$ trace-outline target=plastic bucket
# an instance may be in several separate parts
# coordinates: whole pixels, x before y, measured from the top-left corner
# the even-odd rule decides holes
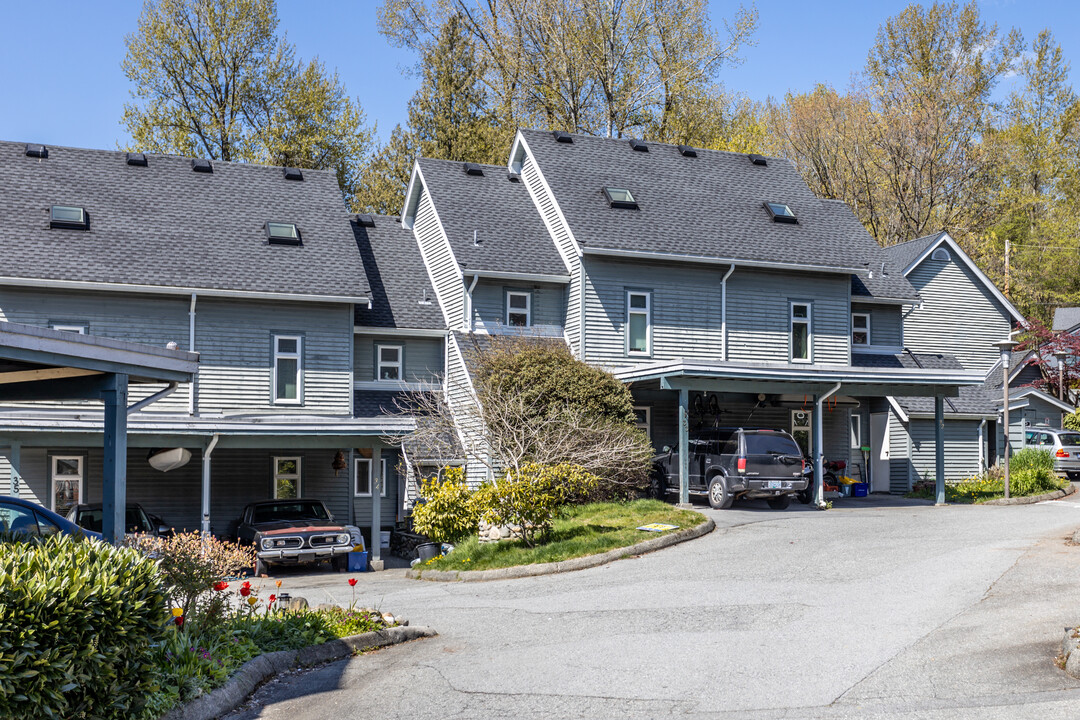
[[[347,554],[348,561],[347,566],[348,572],[364,572],[368,571],[368,552],[364,551],[354,551]]]
[[[419,544],[417,547],[418,556],[421,562],[429,560],[433,558],[441,556],[441,543],[428,543]]]

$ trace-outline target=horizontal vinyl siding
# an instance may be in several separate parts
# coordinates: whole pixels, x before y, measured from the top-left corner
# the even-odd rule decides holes
[[[0,288],[0,320],[48,328],[55,324],[86,326],[88,334],[163,348],[170,342],[176,342],[180,349],[188,349],[189,333],[188,309],[190,300],[186,297],[166,297],[125,293],[68,292],[48,289]],[[149,406],[144,412],[187,411],[190,387],[185,383],[168,397]],[[135,402],[164,389],[163,385],[133,385],[129,392],[129,401]],[[38,403],[34,405],[54,407],[60,403]]]
[[[979,420],[945,420],[945,480],[950,481],[958,481],[979,473]],[[918,419],[910,421],[910,431],[912,442],[912,463],[915,481],[936,479],[935,422],[928,419]]]
[[[201,412],[263,410],[286,408],[290,413],[351,414],[351,384],[352,308],[345,305],[302,303],[261,303],[215,299],[200,302],[197,321],[196,346],[201,354],[198,387],[199,408]],[[303,337],[303,406],[271,404],[271,388],[274,335],[299,335]]]
[[[399,336],[385,336],[357,335],[354,340],[354,379],[358,382],[376,381],[376,345],[398,346],[402,347],[404,366],[403,378],[409,382],[433,382],[443,373],[444,347],[444,340],[437,338],[410,338]]]
[[[579,262],[571,276],[571,282],[567,288],[566,305],[565,334],[572,352],[578,357],[582,357],[581,337],[582,302],[581,302],[583,275],[583,270]]]
[[[890,490],[891,494],[904,494],[910,491],[911,483],[915,480],[911,465],[910,455],[912,451],[912,443],[907,426],[890,410],[888,433],[889,442]]]
[[[904,320],[905,345],[915,352],[943,353],[955,356],[966,369],[986,371],[998,360],[1000,352],[990,344],[1007,338],[1010,330],[1010,319],[1006,310],[975,277],[970,271],[953,260],[945,262],[927,258],[906,277],[918,291],[923,300],[922,306],[910,308]]]
[[[466,445],[466,473],[468,484],[474,488],[487,479],[487,468],[480,460],[468,452],[469,448],[480,450],[483,446],[482,440],[484,429],[478,419],[474,410],[476,401],[471,381],[456,337],[452,333],[448,339],[446,387],[450,408],[455,417],[455,422]]]
[[[699,268],[683,265],[611,261],[589,257],[584,263],[585,280],[586,360],[594,363],[622,365],[663,359],[688,358],[720,360],[722,350],[720,281],[724,268]],[[651,291],[652,352],[650,357],[627,356],[625,335],[627,290]]]
[[[399,455],[396,450],[383,450],[381,456],[387,459],[386,498],[380,497],[380,525],[384,528],[392,528],[397,520],[399,489],[399,476],[398,471]],[[354,497],[354,506],[353,523],[365,531],[365,537],[368,537],[372,516],[372,509],[373,497]]]
[[[529,292],[530,296],[531,322],[534,328],[550,328],[562,335],[565,318],[566,286],[560,284],[540,283],[513,283],[480,279],[473,291],[473,320],[477,329],[486,329],[492,332],[497,332],[506,326],[506,292],[511,291]]]
[[[899,347],[903,345],[903,325],[902,310],[900,306],[884,305],[863,305],[852,302],[851,313],[870,313],[870,341],[872,346],[878,346]]]
[[[728,358],[732,361],[771,362],[788,362],[790,357],[790,301],[810,302],[812,306],[812,360],[816,365],[849,365],[850,327],[849,305],[850,277],[845,275],[780,273],[737,268],[728,281],[727,295],[729,304],[727,319],[730,348]]]
[[[454,328],[461,328],[464,323],[464,288],[462,275],[428,193],[424,188],[419,202],[413,228],[419,247],[448,326]]]

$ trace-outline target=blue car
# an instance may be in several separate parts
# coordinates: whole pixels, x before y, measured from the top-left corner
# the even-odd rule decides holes
[[[99,533],[84,529],[55,513],[37,504],[16,497],[0,496],[0,534],[26,535],[33,537],[47,537],[57,534],[63,534],[100,540],[103,536]]]

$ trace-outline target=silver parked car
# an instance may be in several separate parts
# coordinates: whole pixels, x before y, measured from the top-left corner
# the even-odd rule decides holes
[[[1044,450],[1049,450],[1054,458],[1054,470],[1059,475],[1065,476],[1072,480],[1080,480],[1080,432],[1053,428],[1032,427],[1025,430],[1025,442],[1026,446]]]

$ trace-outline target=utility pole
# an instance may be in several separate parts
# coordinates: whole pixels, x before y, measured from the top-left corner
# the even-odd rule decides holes
[[[1011,355],[1013,348],[1020,344],[1010,338],[993,344],[1001,351],[1001,362],[1003,382],[1003,446],[1004,496],[1007,500],[1010,496],[1009,462],[1011,450],[1010,446],[1009,407],[1009,375]]]

